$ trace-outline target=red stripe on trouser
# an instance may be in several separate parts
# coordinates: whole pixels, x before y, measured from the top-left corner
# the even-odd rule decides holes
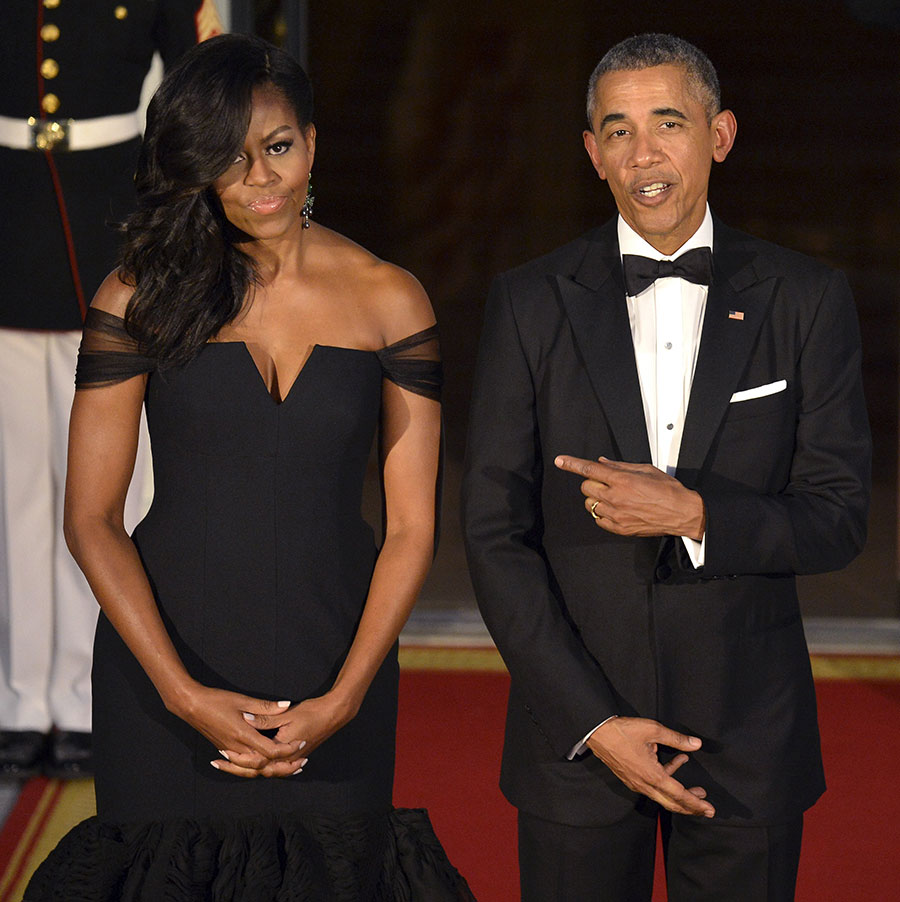
[[[80,277],[72,232],[68,216],[60,179],[51,151],[45,151],[44,155],[47,161],[53,183],[66,243],[67,252],[75,291],[82,319],[86,316],[87,307]]]

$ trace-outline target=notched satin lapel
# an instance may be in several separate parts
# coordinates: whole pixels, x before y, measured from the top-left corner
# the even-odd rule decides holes
[[[731,397],[745,368],[775,294],[778,279],[768,273],[763,260],[739,250],[730,253],[727,248],[714,253],[714,281],[709,291],[698,356],[678,459],[678,472],[687,484],[693,485],[728,409]]]
[[[633,348],[615,233],[612,229],[613,240],[592,243],[580,268],[573,278],[556,276],[558,293],[571,325],[580,358],[587,371],[597,399],[605,415],[622,460],[649,463],[651,459],[639,382]]]

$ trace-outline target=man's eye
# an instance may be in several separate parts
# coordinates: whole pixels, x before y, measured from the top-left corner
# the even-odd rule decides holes
[[[627,135],[628,133],[626,129],[617,129],[610,133],[610,137],[621,137]]]
[[[662,123],[662,127],[666,129],[673,129],[678,127],[680,123],[673,121],[667,121]]]

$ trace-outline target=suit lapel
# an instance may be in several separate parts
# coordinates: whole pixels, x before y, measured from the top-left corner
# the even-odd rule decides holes
[[[574,277],[556,276],[558,292],[572,327],[576,347],[607,421],[622,461],[650,462],[651,458],[621,272],[614,220],[598,232]]]
[[[776,278],[765,260],[745,237],[715,221],[714,280],[709,292],[700,345],[679,454],[678,475],[691,486],[706,457],[747,364],[775,294]],[[614,219],[596,233],[575,276],[556,276],[558,292],[573,330],[576,348],[607,420],[622,460],[649,463],[651,458],[627,309]]]
[[[678,474],[687,484],[692,485],[703,464],[713,440],[728,410],[730,399],[745,369],[774,296],[776,281],[765,265],[765,261],[736,233],[715,221],[714,278],[709,291],[699,351],[678,459]]]

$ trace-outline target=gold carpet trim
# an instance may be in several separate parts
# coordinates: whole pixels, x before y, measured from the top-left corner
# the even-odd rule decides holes
[[[53,812],[48,819],[43,832],[33,850],[33,857],[37,863],[43,861],[67,832],[76,824],[96,814],[96,806],[93,779],[78,779],[66,781]]]
[[[821,655],[812,655],[811,660],[814,678],[818,680],[847,679],[886,680],[900,680],[900,657],[894,656]]]
[[[506,668],[497,650],[492,648],[425,647],[402,646],[399,652],[400,667],[405,670],[447,671],[504,672]],[[811,655],[811,661],[814,678],[820,680],[845,679],[900,680],[900,657],[867,655]]]
[[[19,871],[23,857],[28,851],[36,831],[41,824],[45,813],[54,794],[52,785],[48,784],[35,807],[34,811],[24,830],[14,853],[0,882],[0,898],[20,900],[27,882],[37,865],[29,862],[20,877],[19,883],[15,886],[10,885]]]
[[[64,782],[57,797],[56,792],[58,781],[50,780],[40,798],[0,884],[0,900],[15,902],[21,900],[27,885],[37,867],[55,847],[59,841],[72,827],[96,813],[93,779],[79,779]],[[34,845],[29,849],[33,837],[54,797],[55,802]],[[14,887],[10,885],[26,851],[29,857]]]
[[[455,670],[489,672],[505,672],[506,669],[499,652],[494,648],[428,647],[402,646],[399,651],[400,668],[407,670],[451,671]]]

